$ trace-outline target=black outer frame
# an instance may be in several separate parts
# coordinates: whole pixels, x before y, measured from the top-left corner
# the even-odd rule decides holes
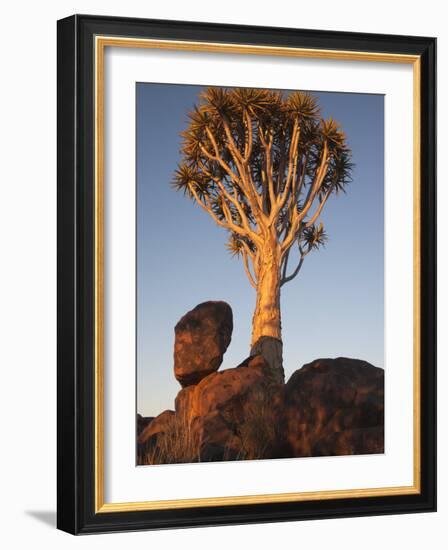
[[[57,431],[58,435],[57,504],[57,525],[59,529],[75,534],[150,529],[254,523],[436,511],[436,505],[436,144],[436,38],[245,26],[78,15],[58,21],[58,102],[58,247],[58,366]],[[421,492],[417,495],[353,498],[307,502],[269,503],[151,511],[119,512],[94,514],[94,397],[94,44],[95,35],[199,41],[419,55],[421,59],[421,364]]]

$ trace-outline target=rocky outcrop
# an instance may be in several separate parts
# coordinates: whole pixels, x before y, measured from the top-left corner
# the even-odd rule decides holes
[[[335,359],[318,359],[296,371],[285,386],[285,433],[291,448],[292,455],[296,457],[332,455],[384,453],[384,371],[360,360],[344,358]]]
[[[191,416],[190,411],[192,407],[192,400],[195,389],[195,386],[191,385],[184,388],[179,391],[175,399],[175,408],[176,414],[185,416],[189,418]]]
[[[137,435],[141,435],[140,434],[143,430],[145,428],[149,425],[154,418],[155,417],[143,417],[142,415],[138,414],[137,415]]]
[[[268,383],[265,376],[265,372],[269,368],[262,356],[255,356],[248,359],[237,367],[221,371],[208,376],[199,383],[193,390],[190,405],[190,415],[193,417],[203,417],[215,410],[230,412],[231,409],[237,414],[238,407],[242,409],[242,405],[251,390],[255,390],[259,386],[266,386]]]
[[[224,354],[230,342],[233,328],[233,317],[231,308],[227,303],[218,301],[211,301],[200,304],[183,316],[175,327],[174,366],[175,377],[183,387],[189,386],[197,383],[207,376],[217,371],[222,362]]]
[[[170,426],[170,424],[174,416],[175,412],[170,410],[166,410],[153,419],[151,423],[142,431],[138,437],[138,444],[140,445],[147,444],[151,438],[165,432]]]
[[[384,426],[374,426],[374,427],[350,429],[343,430],[339,432],[327,433],[326,436],[321,438],[315,443],[312,456],[329,456],[352,455],[379,454],[384,453]]]
[[[262,342],[264,347],[237,366],[217,372],[230,341],[232,332],[232,310],[225,302],[205,302],[186,314],[175,327],[174,369],[176,377],[182,386],[175,399],[175,411],[167,410],[153,419],[138,418],[138,464],[159,464],[188,462],[300,457],[384,453],[384,371],[360,360],[345,358],[315,360],[294,372],[286,384],[269,361],[270,341]]]
[[[282,447],[280,441],[282,420],[283,386],[273,382],[269,376],[271,367],[262,356],[252,356],[237,367],[211,374],[194,386],[190,386],[181,390],[176,399],[176,414],[185,418],[200,448],[199,454],[202,461],[256,458],[262,453],[264,457],[275,457]]]

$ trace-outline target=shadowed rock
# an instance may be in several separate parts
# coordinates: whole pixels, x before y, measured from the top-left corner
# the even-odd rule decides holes
[[[149,425],[141,432],[138,438],[138,444],[141,445],[146,444],[152,437],[164,432],[169,427],[173,417],[174,417],[175,412],[170,410],[166,410],[153,419]]]
[[[205,377],[218,370],[222,362],[224,354],[230,342],[233,328],[233,317],[231,308],[227,303],[219,301],[211,301],[200,304],[183,316],[175,327],[174,368],[175,377],[183,387],[197,384]]]
[[[360,360],[344,358],[335,359],[318,359],[296,371],[286,384],[285,393],[286,436],[293,456],[314,456],[379,453],[384,452],[384,371]]]
[[[372,454],[379,454],[384,453],[384,426],[375,426],[377,427],[350,429],[328,434],[317,442],[314,447],[314,456],[349,455]]]
[[[142,415],[138,414],[137,415],[137,435],[141,435],[139,434],[151,423],[154,418],[155,417],[143,417]]]

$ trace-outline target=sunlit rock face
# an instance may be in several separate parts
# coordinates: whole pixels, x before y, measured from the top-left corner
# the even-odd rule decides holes
[[[174,366],[175,377],[183,387],[196,384],[208,375],[217,371],[222,362],[224,353],[230,343],[233,327],[233,317],[232,310],[227,303],[219,301],[210,301],[200,304],[183,316],[175,327]]]
[[[346,358],[318,359],[304,366],[293,374],[286,385],[285,392],[285,411],[286,423],[285,428],[288,441],[291,446],[293,456],[316,456],[378,453],[384,452],[384,371],[364,361]]]
[[[280,428],[283,424],[283,395],[284,385],[273,382],[269,375],[270,368],[264,357],[254,355],[235,368],[228,369],[209,375],[193,388],[184,403],[186,407],[179,412],[186,415],[193,430],[197,435],[200,448],[201,460],[226,460],[259,458],[260,454],[267,458],[276,458],[283,448],[281,440],[282,434]]]

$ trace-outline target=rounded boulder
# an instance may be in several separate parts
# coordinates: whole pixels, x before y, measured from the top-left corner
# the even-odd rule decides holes
[[[175,377],[183,387],[194,385],[210,374],[216,372],[222,363],[224,354],[231,340],[233,328],[233,316],[231,307],[227,303],[220,301],[209,301],[198,305],[181,318],[175,327],[174,370]]]

